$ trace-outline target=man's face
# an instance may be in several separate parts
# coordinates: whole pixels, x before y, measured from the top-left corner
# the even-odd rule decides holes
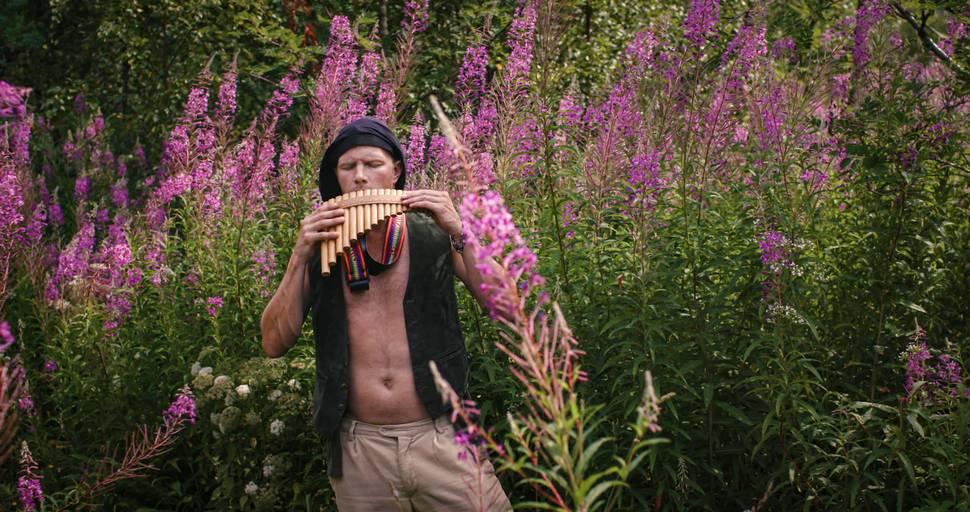
[[[400,164],[393,161],[390,153],[381,148],[370,146],[356,146],[346,151],[339,157],[335,171],[338,183],[343,194],[364,189],[393,189],[400,174]]]

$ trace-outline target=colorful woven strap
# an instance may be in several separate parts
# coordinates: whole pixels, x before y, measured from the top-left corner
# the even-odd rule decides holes
[[[385,233],[384,245],[379,263],[386,265],[392,265],[399,257],[404,244],[400,243],[406,238],[407,227],[405,215],[392,216],[387,220],[388,224]]]
[[[361,243],[357,240],[352,240],[350,244],[350,249],[345,252],[345,273],[349,288],[353,291],[360,291],[369,289],[369,278],[365,261],[364,262],[365,249]]]
[[[380,254],[381,261],[375,262],[370,258],[366,248],[366,243],[364,239],[351,241],[350,250],[346,252],[344,258],[347,282],[351,291],[361,291],[369,289],[369,277],[367,259],[375,264],[374,274],[380,273],[384,267],[389,266],[397,260],[401,253],[407,233],[406,216],[402,214],[387,218],[387,223],[383,249]]]

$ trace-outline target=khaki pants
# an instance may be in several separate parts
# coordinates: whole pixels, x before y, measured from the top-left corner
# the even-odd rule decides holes
[[[446,415],[438,418],[397,425],[375,425],[345,418],[341,426],[341,439],[343,477],[329,479],[335,492],[338,509],[342,512],[371,511],[411,512],[456,511],[512,511],[511,505],[495,475],[493,466],[486,460],[476,463],[472,454],[458,455],[467,450],[454,442],[454,428]]]

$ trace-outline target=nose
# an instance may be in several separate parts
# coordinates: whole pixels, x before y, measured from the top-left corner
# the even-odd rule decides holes
[[[367,184],[367,178],[365,172],[364,173],[365,168],[364,164],[359,161],[355,168],[354,175],[354,184]]]

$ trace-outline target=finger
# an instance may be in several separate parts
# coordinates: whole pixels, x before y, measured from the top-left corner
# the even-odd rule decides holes
[[[332,228],[338,226],[344,222],[344,219],[341,215],[340,217],[319,219],[315,222],[306,225],[306,229],[309,231],[314,232],[320,231]]]
[[[443,195],[432,191],[425,191],[402,199],[402,203],[410,207],[419,201],[428,201],[440,203],[442,204],[451,203],[451,201],[447,194]]]
[[[325,240],[330,240],[337,239],[340,235],[335,231],[322,231],[320,232],[315,232],[307,233],[304,238],[308,240],[313,242]]]
[[[454,208],[447,204],[442,204],[441,201],[416,201],[409,205],[411,208],[421,210],[427,210],[434,214],[437,217],[446,214],[451,214],[458,215]]]
[[[405,193],[402,197],[402,201],[406,201],[429,197],[433,196],[437,192],[430,190],[413,190]]]
[[[344,215],[344,209],[333,209],[331,210],[317,211],[307,216],[301,221],[301,225],[305,225],[314,223],[322,219],[342,218]]]
[[[310,212],[305,218],[317,217],[318,216],[331,214],[337,211],[342,211],[342,209],[336,202],[331,204],[326,204],[315,209]]]

